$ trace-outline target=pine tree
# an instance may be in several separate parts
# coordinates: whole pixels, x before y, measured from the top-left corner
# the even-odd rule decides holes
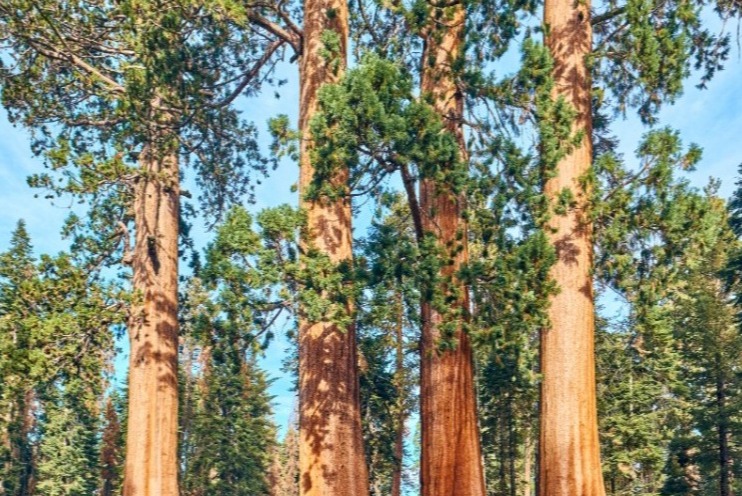
[[[360,255],[365,270],[362,278],[367,289],[359,300],[358,336],[361,361],[361,400],[366,456],[368,462],[371,494],[401,496],[406,466],[405,440],[408,434],[406,424],[415,408],[416,398],[413,389],[417,381],[418,358],[417,354],[418,332],[419,295],[415,273],[416,244],[409,211],[403,197],[399,195],[390,195],[388,207],[383,209],[382,217],[372,223],[367,236],[360,244]]]
[[[736,406],[740,401],[740,382],[735,366],[742,350],[742,340],[739,333],[738,309],[733,295],[736,291],[736,278],[733,260],[739,249],[739,241],[733,230],[736,205],[732,199],[729,218],[721,200],[712,196],[708,200],[715,217],[709,216],[709,238],[704,255],[685,275],[684,298],[679,300],[673,316],[676,321],[675,333],[682,361],[681,380],[688,385],[684,391],[688,418],[673,440],[673,453],[678,465],[667,463],[668,478],[663,489],[663,494],[678,494],[690,487],[699,494],[716,494],[728,496],[736,492],[735,481],[738,453],[734,440],[739,434]],[[693,476],[689,475],[688,466],[693,468]]]
[[[300,272],[296,238],[304,217],[297,210],[284,206],[259,212],[255,226],[252,217],[243,207],[235,207],[228,212],[223,223],[218,224],[214,241],[207,247],[205,262],[190,282],[183,307],[184,352],[190,358],[182,360],[183,367],[181,433],[181,465],[183,469],[183,492],[189,495],[232,494],[255,495],[272,493],[275,476],[271,472],[276,442],[266,375],[258,366],[257,358],[269,344],[273,331],[273,323],[280,320],[282,313],[295,307],[297,295],[291,286]]]
[[[3,494],[24,496],[30,494],[33,485],[34,457],[35,448],[32,439],[34,431],[33,385],[28,381],[30,363],[31,329],[24,325],[23,317],[31,313],[23,302],[32,290],[32,282],[37,273],[30,240],[24,221],[19,221],[11,237],[9,250],[0,257],[0,275],[3,284],[0,290],[0,316],[2,323],[0,334],[0,397],[2,412],[0,416],[0,464],[0,485]]]
[[[299,496],[299,439],[296,419],[291,419],[283,440],[274,452],[274,456],[273,463],[271,467],[271,496]]]
[[[271,412],[266,380],[263,374],[257,367],[254,358],[243,359],[240,348],[228,345],[229,336],[224,336],[225,342],[218,344],[211,352],[212,358],[202,373],[200,397],[188,441],[193,447],[189,454],[188,469],[183,475],[183,494],[196,495],[268,495],[267,475],[274,436],[274,428],[268,417]]]
[[[79,403],[79,398],[68,396],[76,393],[71,390],[60,390],[43,402],[42,435],[39,447],[38,474],[35,493],[45,496],[80,496],[94,494],[98,487],[98,456],[97,421],[93,412],[87,411],[88,406]]]
[[[42,255],[38,261],[32,259],[30,241],[21,222],[14,235],[10,250],[0,256],[0,331],[3,356],[12,359],[1,367],[3,406],[8,405],[11,424],[3,424],[3,433],[7,431],[10,457],[4,460],[3,483],[8,494],[26,495],[41,492],[68,491],[57,494],[89,494],[97,489],[98,448],[97,443],[98,408],[113,347],[113,329],[121,325],[124,317],[122,296],[115,286],[102,284],[95,274],[79,266],[66,253],[53,257]]]
[[[700,159],[700,149],[692,145],[684,150],[677,132],[664,129],[647,133],[637,150],[638,164],[629,168],[615,154],[606,154],[594,162],[594,196],[593,208],[596,230],[596,279],[623,297],[628,313],[626,321],[606,321],[598,333],[599,359],[599,402],[602,450],[605,458],[604,471],[611,495],[637,492],[658,493],[664,485],[664,470],[672,471],[670,483],[692,484],[695,463],[686,430],[691,424],[692,402],[686,380],[682,376],[685,363],[678,333],[677,308],[688,301],[687,278],[711,252],[724,228],[724,217],[717,200],[691,188],[679,173],[692,168]]]

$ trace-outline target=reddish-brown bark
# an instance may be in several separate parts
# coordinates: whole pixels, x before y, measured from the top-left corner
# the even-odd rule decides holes
[[[178,496],[177,471],[177,360],[178,336],[177,303],[179,207],[179,178],[177,158],[174,153],[161,154],[147,146],[140,155],[142,174],[136,187],[134,206],[136,233],[135,246],[132,254],[133,286],[139,300],[132,308],[129,323],[130,346],[128,420],[124,482],[124,496]]]
[[[485,490],[476,409],[472,352],[468,336],[461,324],[453,334],[454,348],[441,351],[440,346],[440,327],[451,314],[443,315],[427,301],[422,301],[421,370],[421,495],[426,496],[484,496]],[[448,130],[457,136],[462,160],[467,158],[462,126],[463,96],[457,87],[453,64],[463,53],[465,11],[462,3],[446,9],[432,9],[431,21],[425,34],[425,48],[423,52],[421,90],[445,119]],[[441,291],[458,295],[452,309],[453,318],[467,319],[469,306],[467,287],[455,276],[468,258],[466,234],[467,227],[462,215],[465,206],[463,194],[451,190],[450,185],[438,183],[430,179],[422,179],[420,185],[420,206],[423,231],[432,234],[451,262],[444,264],[441,275],[444,281]]]
[[[585,133],[582,143],[557,164],[555,176],[546,182],[545,193],[554,202],[564,188],[572,191],[576,203],[563,215],[553,214],[547,233],[556,250],[557,260],[550,273],[560,292],[552,297],[549,311],[550,327],[541,333],[541,372],[543,376],[540,417],[539,496],[601,496],[605,494],[601,469],[597,422],[594,343],[594,298],[591,273],[593,260],[592,227],[587,215],[588,195],[578,180],[591,168],[592,154],[591,85],[586,59],[591,50],[590,1],[576,2],[572,0],[545,0],[544,11],[548,47],[554,60],[555,96],[561,96],[574,107],[577,113],[573,129]]]
[[[355,331],[353,327],[344,328],[332,322],[310,322],[301,316],[299,326],[300,473],[300,494],[304,496],[363,496],[368,494],[368,474],[363,451]],[[346,195],[339,199],[307,199],[306,194],[314,180],[315,168],[311,161],[312,140],[309,125],[317,110],[319,88],[324,84],[337,82],[347,65],[348,9],[346,0],[304,0],[303,51],[300,63],[300,129],[301,133],[300,202],[307,215],[307,225],[301,241],[304,254],[313,249],[328,256],[332,262],[339,264],[352,260],[350,198]],[[332,60],[327,60],[327,50],[321,39],[324,31],[335,31],[340,42],[340,53],[332,54]],[[348,169],[338,169],[330,179],[333,186],[344,189],[348,178]]]
[[[101,476],[102,484],[100,496],[114,496],[119,483],[120,445],[119,443],[121,426],[112,400],[109,398],[106,403],[105,412],[105,428],[102,434],[100,459],[101,463]]]

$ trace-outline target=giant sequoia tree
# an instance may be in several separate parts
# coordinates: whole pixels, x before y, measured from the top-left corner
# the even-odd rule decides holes
[[[598,84],[612,91],[620,110],[636,105],[644,121],[652,121],[657,110],[664,101],[672,101],[682,88],[683,78],[688,74],[690,55],[696,55],[696,66],[705,68],[704,78],[710,78],[724,54],[725,39],[718,40],[699,27],[700,5],[686,2],[673,2],[662,9],[651,2],[631,2],[610,8],[606,13],[591,18],[590,5],[555,0],[546,2],[544,8],[545,40],[553,60],[553,98],[568,105],[574,114],[573,130],[582,140],[554,163],[554,170],[545,183],[544,194],[555,207],[546,229],[558,257],[551,273],[559,291],[551,300],[549,328],[543,331],[541,347],[541,370],[543,377],[540,419],[541,434],[539,490],[541,494],[604,494],[600,467],[596,412],[594,354],[594,295],[592,287],[593,235],[590,176],[593,157],[593,75]],[[598,35],[593,41],[593,24]]]
[[[555,176],[546,182],[545,193],[550,200],[556,202],[564,190],[573,192],[572,202],[564,215],[557,215],[552,218],[546,231],[556,251],[556,261],[550,274],[558,286],[558,293],[552,298],[549,313],[550,325],[541,336],[541,370],[542,375],[540,425],[539,494],[543,496],[599,496],[604,494],[598,437],[595,386],[594,340],[594,295],[592,287],[592,229],[588,210],[589,192],[582,187],[580,179],[589,171],[592,159],[592,129],[591,84],[586,58],[591,49],[590,4],[547,0],[544,7],[546,42],[554,60],[553,72],[555,93],[573,106],[575,113],[574,128],[584,134],[582,142],[556,164]]]
[[[351,320],[353,302],[347,291],[349,283],[341,279],[348,277],[352,261],[351,205],[348,190],[348,171],[346,165],[332,157],[322,156],[315,151],[311,122],[317,111],[319,91],[322,85],[336,82],[342,75],[347,64],[348,8],[345,0],[307,0],[304,4],[303,42],[300,63],[300,110],[299,127],[301,135],[299,192],[300,204],[306,213],[306,226],[301,240],[307,273],[313,275],[304,291],[299,327],[299,378],[300,486],[302,495],[339,494],[368,494],[368,478],[362,443],[357,362],[354,325]],[[329,299],[331,307],[318,313],[311,306],[317,298]]]
[[[58,194],[71,194],[89,201],[87,223],[73,217],[68,228],[79,248],[92,248],[90,263],[97,265],[118,259],[132,268],[133,299],[128,327],[130,339],[129,408],[124,495],[177,495],[177,316],[178,246],[183,158],[189,158],[205,191],[205,211],[216,212],[245,192],[244,165],[254,149],[251,128],[240,121],[230,104],[252,81],[266,58],[254,58],[253,46],[238,23],[225,16],[221,3],[117,2],[109,4],[82,1],[65,3],[12,1],[0,5],[0,31],[7,43],[2,66],[3,102],[13,120],[31,128],[36,138],[34,149],[59,176],[39,174],[33,182]],[[128,231],[133,226],[133,241]]]
[[[457,82],[458,70],[463,61],[466,21],[464,4],[458,4],[449,8],[429,7],[429,19],[423,29],[424,50],[422,55],[421,94],[444,119],[445,129],[457,138],[458,152],[451,163],[436,164],[440,172],[438,177],[423,177],[420,182],[419,205],[423,236],[432,236],[442,258],[439,288],[434,289],[445,302],[444,309],[425,296],[421,304],[421,413],[422,435],[421,458],[421,489],[424,496],[484,496],[484,481],[474,389],[473,357],[466,323],[469,319],[470,306],[468,288],[460,279],[459,272],[468,261],[468,236],[465,218],[466,203],[464,191],[457,191],[450,177],[469,159],[463,132],[463,93]]]
[[[63,233],[72,238],[74,255],[34,260],[22,228],[0,262],[0,493],[115,494],[120,486],[125,496],[230,494],[401,495],[406,419],[412,409],[412,379],[420,376],[420,477],[423,496],[531,495],[535,483],[541,496],[599,496],[610,493],[732,494],[735,488],[739,399],[736,265],[720,274],[736,244],[712,185],[704,196],[673,174],[691,168],[701,157],[696,146],[684,151],[676,132],[661,130],[646,134],[632,163],[616,154],[608,116],[636,107],[643,122],[655,123],[659,107],[679,95],[694,62],[705,84],[729,49],[700,23],[702,3],[688,0],[611,0],[594,9],[588,2],[545,0],[543,27],[531,0],[489,1],[288,0],[277,2],[134,0],[97,1],[7,0],[0,4],[0,86],[11,120],[32,130],[34,151],[50,170],[30,179],[56,202],[64,194],[84,204],[84,215],[71,215]],[[270,124],[278,142],[298,154],[300,211],[280,206],[252,218],[244,208],[230,209],[202,263],[194,256],[192,281],[178,302],[179,256],[189,247],[188,216],[203,214],[208,225],[250,190],[245,166],[262,167],[251,126],[242,122],[232,104],[257,89],[286,47],[291,49],[299,68],[299,133],[289,132],[284,117]],[[268,475],[274,441],[266,379],[255,362],[289,309],[297,322],[299,424]],[[98,282],[99,268],[116,267],[132,287],[127,301],[130,356],[127,415],[109,405],[103,436],[100,409],[113,326],[121,318],[119,296]],[[596,283],[623,298],[626,320],[599,319],[598,391],[595,378]],[[361,250],[352,238],[353,195],[378,208]],[[500,61],[514,41],[523,42],[520,68],[504,77]],[[190,170],[201,193],[200,211],[191,206],[181,184]],[[715,4],[722,18],[740,14],[736,0]],[[120,480],[120,430],[127,430],[126,458]]]

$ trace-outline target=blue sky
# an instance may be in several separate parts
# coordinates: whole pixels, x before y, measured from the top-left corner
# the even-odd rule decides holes
[[[690,174],[692,182],[700,187],[708,183],[709,176],[722,179],[721,195],[728,196],[733,190],[737,167],[742,161],[742,97],[740,87],[742,80],[742,62],[736,46],[725,70],[717,74],[704,91],[693,87],[698,77],[689,79],[685,93],[673,106],[667,106],[660,114],[659,125],[679,129],[686,145],[693,142],[704,148],[704,157],[696,171]],[[37,253],[55,253],[67,248],[67,242],[61,239],[59,232],[64,219],[70,212],[70,202],[52,204],[40,194],[39,199],[33,196],[38,193],[27,186],[25,177],[41,169],[41,163],[31,155],[29,136],[25,130],[11,127],[3,109],[0,113],[0,250],[6,249],[13,229],[18,219],[25,219]],[[269,140],[265,129],[266,120],[278,114],[288,114],[295,126],[297,110],[296,66],[285,66],[280,67],[280,77],[289,79],[290,83],[281,89],[281,99],[275,99],[269,89],[262,98],[243,99],[239,104],[246,118],[261,126],[261,142],[266,147]],[[294,396],[289,390],[290,382],[280,371],[281,362],[287,345],[282,333],[276,332],[277,337],[263,362],[264,366],[276,380],[271,388],[275,398],[275,410],[277,423],[284,427],[293,408]],[[296,164],[285,162],[256,191],[257,203],[249,208],[254,210],[283,203],[296,204],[297,198],[290,190],[297,179],[298,171]],[[631,157],[640,137],[648,130],[632,115],[614,124],[614,130],[621,140],[621,148],[627,158]],[[203,245],[210,237],[203,229],[196,229],[195,235],[197,242]],[[119,373],[123,373],[127,357],[123,353],[117,362]]]

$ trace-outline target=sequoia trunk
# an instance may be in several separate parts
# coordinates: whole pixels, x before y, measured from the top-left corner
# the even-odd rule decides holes
[[[421,359],[421,496],[484,496],[485,489],[476,411],[472,352],[468,336],[462,325],[468,317],[470,303],[466,286],[457,277],[457,272],[467,260],[467,227],[462,216],[466,200],[461,192],[453,191],[450,185],[423,178],[420,184],[420,207],[424,234],[434,236],[446,259],[441,273],[443,284],[438,290],[452,297],[451,315],[444,315],[427,300],[422,300]],[[443,9],[433,8],[425,37],[425,47],[422,58],[421,93],[431,100],[438,113],[444,117],[447,129],[459,139],[461,160],[467,158],[462,126],[463,96],[456,84],[454,64],[463,54],[465,11],[462,3]],[[441,327],[449,318],[458,319],[452,338],[455,347],[440,350]]]
[[[133,270],[133,287],[137,301],[132,307],[129,322],[130,347],[128,421],[124,483],[124,496],[178,496],[177,471],[177,361],[178,339],[177,303],[179,208],[179,176],[177,158],[174,153],[162,154],[146,146],[140,157],[142,173],[138,181],[134,203],[136,238],[131,261]]]
[[[557,164],[554,177],[546,181],[545,192],[552,204],[566,188],[573,193],[574,203],[564,215],[553,214],[546,232],[556,250],[557,259],[550,273],[560,290],[552,299],[549,311],[550,327],[541,333],[541,371],[543,378],[540,417],[539,496],[601,496],[605,494],[601,469],[597,423],[594,345],[594,298],[591,273],[593,260],[592,229],[588,214],[588,193],[581,185],[580,179],[591,168],[592,154],[591,84],[586,59],[591,50],[590,1],[576,2],[572,0],[546,0],[544,7],[547,44],[554,61],[555,97],[560,96],[572,105],[577,113],[572,130],[585,133],[582,142]]]
[[[362,439],[355,328],[344,328],[333,322],[312,322],[300,315],[299,330],[300,471],[300,494],[304,496],[367,495],[369,484]],[[300,64],[300,130],[302,134],[300,168],[300,204],[307,214],[307,225],[301,240],[303,255],[313,250],[328,257],[336,265],[352,261],[350,197],[346,194],[337,199],[307,199],[306,194],[314,180],[315,167],[311,160],[312,141],[310,123],[318,107],[318,91],[322,85],[338,81],[347,64],[348,10],[346,0],[305,0],[303,48]],[[348,170],[342,168],[333,172],[328,182],[344,191],[347,186]],[[325,45],[329,31],[337,35],[338,46]]]

